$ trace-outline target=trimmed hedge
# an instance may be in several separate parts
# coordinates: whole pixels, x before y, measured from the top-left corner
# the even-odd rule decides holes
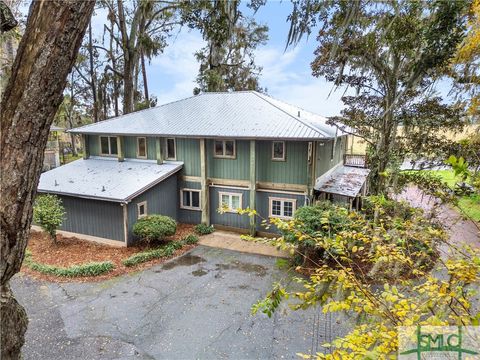
[[[180,242],[174,241],[162,247],[137,253],[122,261],[123,264],[128,267],[134,266],[154,259],[171,256],[176,250],[181,248],[184,245]]]
[[[84,264],[78,265],[73,265],[69,267],[65,268],[44,264],[38,263],[33,260],[30,251],[25,254],[24,264],[31,269],[38,272],[49,275],[53,275],[61,277],[72,277],[93,276],[97,276],[108,272],[114,269],[114,265],[111,261],[101,262],[92,262]]]
[[[155,240],[160,241],[164,240],[166,236],[171,236],[175,234],[177,225],[175,220],[170,217],[161,215],[149,215],[138,220],[134,225],[132,231],[134,235],[145,241],[150,242]]]

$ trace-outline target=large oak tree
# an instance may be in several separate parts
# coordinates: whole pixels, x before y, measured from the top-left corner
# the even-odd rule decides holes
[[[1,322],[1,359],[19,359],[28,320],[24,308],[17,302],[12,293],[9,282],[13,275],[19,271],[25,252],[32,219],[32,205],[39,179],[50,126],[63,97],[63,92],[68,74],[71,70],[94,7],[94,1],[56,0],[37,0],[31,4],[25,32],[19,46],[10,77],[1,101],[0,116],[1,125],[0,148],[1,159],[0,170],[1,177],[0,230]]]

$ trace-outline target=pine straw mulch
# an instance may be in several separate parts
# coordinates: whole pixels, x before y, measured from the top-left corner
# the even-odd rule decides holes
[[[33,260],[39,263],[61,267],[66,267],[93,262],[111,261],[115,267],[112,271],[102,275],[86,277],[59,277],[51,275],[46,275],[33,270],[24,265],[21,267],[21,272],[38,279],[56,282],[85,282],[100,281],[126,274],[139,271],[164,262],[170,259],[181,255],[195,247],[196,245],[186,245],[179,249],[171,256],[153,260],[131,267],[127,267],[122,264],[123,260],[139,252],[150,249],[144,244],[137,244],[131,247],[115,247],[87,241],[72,237],[65,237],[59,234],[57,236],[57,244],[53,243],[46,233],[31,230],[27,248],[31,252]],[[152,249],[169,241],[179,241],[189,234],[194,233],[193,229],[193,225],[185,224],[178,224],[176,234],[160,244],[153,244],[149,247]]]

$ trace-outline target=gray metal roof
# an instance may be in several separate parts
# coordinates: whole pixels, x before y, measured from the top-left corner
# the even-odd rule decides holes
[[[317,179],[314,188],[319,191],[351,197],[356,197],[359,193],[362,187],[365,182],[370,171],[369,169],[339,165],[330,172],[322,176]]]
[[[64,128],[57,126],[53,124],[50,127],[50,132],[55,131],[59,131],[61,132],[65,130]]]
[[[126,202],[162,181],[182,168],[183,162],[170,162],[159,165],[155,162],[131,160],[120,162],[116,159],[102,158],[91,158],[86,160],[80,159],[41,174],[37,191],[42,192],[119,202]]]
[[[199,137],[216,138],[214,137],[280,139],[318,139],[331,138],[342,134],[334,127],[326,124],[326,118],[285,103],[254,91],[243,91],[240,92],[205,93],[153,108],[140,111],[70,130],[72,133],[97,134],[169,136],[180,137]]]

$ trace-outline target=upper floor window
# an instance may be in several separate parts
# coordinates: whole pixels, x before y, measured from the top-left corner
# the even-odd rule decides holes
[[[181,200],[180,207],[186,209],[196,210],[200,210],[200,190],[186,189],[182,189],[181,191],[180,189],[181,195]]]
[[[235,158],[236,153],[235,144],[235,140],[215,140],[214,143],[214,157],[221,158]]]
[[[272,160],[279,161],[285,161],[285,142],[283,141],[273,141],[272,144]]]
[[[176,143],[175,138],[167,138],[166,141],[166,159],[169,160],[176,160]]]
[[[111,156],[116,155],[118,154],[117,143],[117,137],[113,136],[100,136],[100,151],[101,155],[107,155]]]
[[[144,201],[137,204],[138,219],[139,218],[141,218],[147,216],[147,201]]]
[[[240,193],[234,193],[220,192],[219,194],[220,200],[219,198],[220,207],[226,209],[226,211],[232,212],[236,212],[237,210],[242,208],[242,194]]]
[[[138,137],[137,140],[137,157],[140,158],[147,158],[147,141],[145,137]]]
[[[269,199],[269,217],[275,217],[289,219],[293,218],[294,213],[296,209],[296,199],[279,198],[271,197]]]

